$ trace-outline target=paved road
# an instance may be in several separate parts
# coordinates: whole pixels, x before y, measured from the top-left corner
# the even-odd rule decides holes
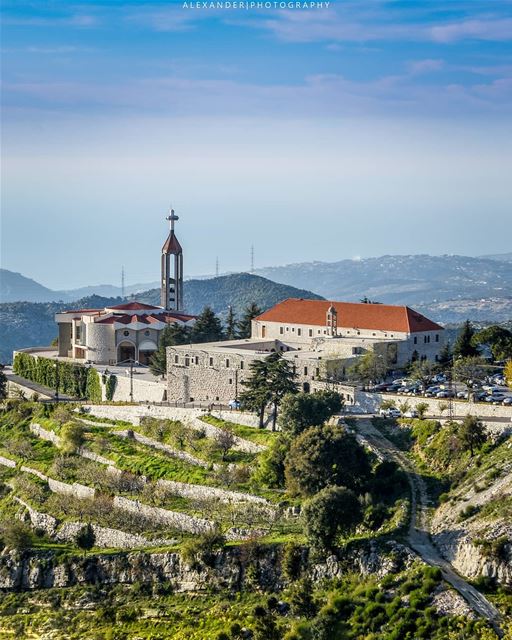
[[[12,373],[10,369],[6,369],[5,374],[8,380],[12,382],[23,386],[30,389],[35,393],[45,396],[47,396],[52,399],[56,399],[55,390],[33,382]],[[73,400],[73,398],[67,394],[59,393],[59,400],[68,401]]]
[[[498,610],[476,589],[455,572],[453,568],[439,553],[431,541],[429,532],[428,515],[429,502],[425,485],[422,479],[416,472],[410,460],[389,440],[373,426],[370,420],[362,418],[357,420],[357,431],[371,446],[381,452],[383,456],[394,459],[406,472],[411,488],[411,517],[408,535],[410,545],[424,561],[433,566],[437,566],[441,569],[443,578],[460,593],[475,612],[489,621],[500,638],[505,637],[499,625],[500,617]]]

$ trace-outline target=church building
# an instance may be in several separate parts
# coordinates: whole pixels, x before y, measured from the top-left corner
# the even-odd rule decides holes
[[[191,326],[195,321],[195,316],[186,314],[183,309],[183,251],[175,233],[175,222],[179,219],[172,208],[167,219],[170,224],[170,232],[162,248],[161,257],[161,279],[160,306],[133,301],[100,309],[83,309],[64,311],[54,315],[59,328],[58,345],[58,355],[89,363],[114,365],[135,362],[147,365],[153,353],[158,347],[160,333],[167,325],[175,323],[181,325]]]

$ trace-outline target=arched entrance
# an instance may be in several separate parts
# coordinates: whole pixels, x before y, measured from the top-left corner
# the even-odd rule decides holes
[[[152,355],[157,349],[157,345],[151,340],[144,340],[139,346],[139,362],[143,365],[148,365]]]
[[[136,359],[136,349],[134,344],[128,341],[122,341],[118,346],[118,362],[135,361]]]
[[[304,382],[303,385],[303,392],[305,393],[309,393],[310,391],[310,383],[308,382]]]

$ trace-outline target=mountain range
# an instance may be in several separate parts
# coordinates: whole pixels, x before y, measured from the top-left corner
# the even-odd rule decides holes
[[[321,297],[312,292],[272,282],[260,276],[248,274],[235,274],[206,280],[190,280],[185,283],[185,308],[192,313],[199,313],[207,304],[223,317],[229,306],[233,306],[234,313],[239,315],[249,303],[254,302],[261,308],[265,309],[288,297],[297,297],[317,299]],[[118,304],[124,301],[121,297],[108,298],[94,295],[71,302],[6,302],[0,304],[0,362],[10,362],[13,349],[31,346],[49,345],[56,336],[55,313],[64,309],[81,308],[101,308]],[[137,295],[137,299],[152,304],[159,304],[159,289],[152,289]]]

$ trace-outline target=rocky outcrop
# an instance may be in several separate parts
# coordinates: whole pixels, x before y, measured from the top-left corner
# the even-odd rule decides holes
[[[244,587],[275,591],[282,588],[287,582],[281,571],[281,552],[278,546],[248,546],[228,547],[218,552],[206,553],[191,562],[185,562],[178,553],[149,553],[143,551],[61,559],[51,552],[26,552],[4,551],[0,557],[0,589],[11,590],[25,590],[93,584],[108,584],[141,582],[145,583],[169,581],[176,592],[203,591],[214,589],[226,589],[237,591]],[[302,550],[302,567],[316,581],[338,576],[354,571],[382,576],[409,567],[416,558],[408,549],[394,542],[379,548],[376,542],[340,552],[340,557],[332,556],[322,563],[308,564],[308,548]]]

